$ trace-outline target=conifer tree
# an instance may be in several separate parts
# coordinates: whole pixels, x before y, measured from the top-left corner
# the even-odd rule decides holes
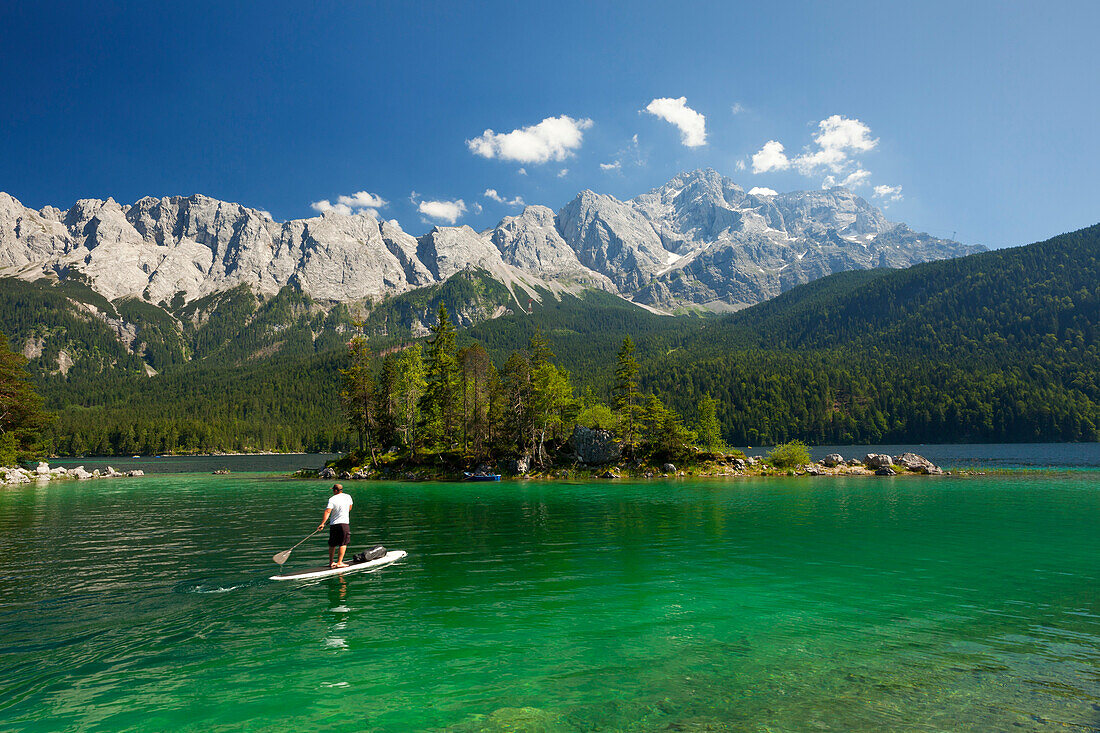
[[[438,313],[438,322],[432,330],[432,337],[429,344],[425,389],[422,408],[425,438],[427,442],[445,449],[455,447],[458,442],[459,417],[461,405],[460,379],[454,327],[450,320],[445,306],[441,304]]]
[[[486,456],[491,439],[490,421],[491,417],[491,390],[495,369],[487,352],[479,343],[475,343],[459,352],[459,358],[462,381],[463,452],[479,458]]]
[[[349,367],[340,370],[343,388],[340,394],[341,402],[349,425],[357,434],[360,456],[369,450],[373,464],[377,459],[374,440],[377,426],[376,409],[375,379],[372,370],[372,357],[366,337],[357,335],[349,341],[347,348]]]
[[[46,424],[48,416],[42,409],[42,401],[29,382],[29,376],[25,368],[27,361],[22,355],[11,350],[6,336],[0,333],[0,466],[13,464],[22,457],[32,452],[40,431]]]
[[[717,407],[718,401],[706,393],[699,401],[697,408],[698,415],[697,434],[699,445],[709,452],[723,451],[725,447],[721,434],[721,426],[717,416]]]
[[[400,353],[396,363],[395,398],[397,431],[411,456],[415,459],[421,440],[419,431],[420,407],[426,387],[424,363],[420,344],[416,343]]]
[[[623,341],[618,354],[618,362],[615,372],[616,381],[613,393],[615,406],[619,414],[619,428],[620,436],[627,451],[632,454],[637,446],[639,437],[638,422],[640,403],[640,394],[637,383],[638,365],[634,355],[635,348],[632,340],[628,335]]]

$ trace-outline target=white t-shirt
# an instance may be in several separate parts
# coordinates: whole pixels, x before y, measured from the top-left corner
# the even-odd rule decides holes
[[[329,519],[329,526],[339,524],[350,524],[349,513],[353,503],[351,498],[346,492],[332,495],[328,502],[327,507],[331,511]]]

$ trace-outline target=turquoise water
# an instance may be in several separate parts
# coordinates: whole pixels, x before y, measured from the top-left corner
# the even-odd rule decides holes
[[[272,554],[289,547],[314,529],[328,495],[326,483],[253,475],[166,474],[130,479],[0,489],[0,730],[199,730],[883,731],[1100,731],[1100,472],[1071,471],[1049,475],[874,479],[807,478],[629,483],[353,484],[353,546],[379,542],[411,553],[405,561],[376,573],[299,584],[270,582]],[[308,566],[325,557],[323,539],[296,549],[286,568]]]

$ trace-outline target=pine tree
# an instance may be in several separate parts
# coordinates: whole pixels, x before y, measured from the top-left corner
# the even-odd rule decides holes
[[[360,456],[369,450],[372,463],[376,462],[375,437],[377,427],[375,381],[372,369],[372,356],[366,338],[358,334],[349,341],[347,349],[349,367],[340,370],[343,386],[340,396],[342,405],[350,427],[357,433]]]
[[[396,419],[397,431],[411,456],[415,458],[421,442],[419,430],[420,414],[420,406],[426,387],[424,363],[420,344],[416,343],[402,352],[396,362],[396,382],[393,394],[396,408]]]
[[[21,458],[32,453],[41,431],[49,419],[42,407],[42,401],[31,385],[28,374],[25,368],[27,361],[22,355],[11,351],[7,337],[0,333],[0,465],[11,465]]]
[[[697,408],[698,416],[697,433],[699,445],[709,452],[717,452],[726,449],[721,434],[721,426],[717,416],[717,407],[718,401],[706,393],[699,401]]]
[[[491,390],[495,369],[487,352],[478,342],[460,351],[459,358],[462,380],[463,452],[478,458],[486,457],[491,439],[490,421],[491,403]]]
[[[456,346],[455,329],[449,318],[446,308],[441,304],[439,309],[437,325],[432,329],[432,337],[429,343],[426,382],[422,408],[425,440],[431,444],[446,449],[456,447],[458,440],[459,416],[461,408],[460,378]]]
[[[640,394],[637,382],[639,368],[634,355],[635,348],[632,340],[628,335],[623,341],[618,354],[618,362],[615,372],[616,381],[613,393],[615,406],[619,414],[619,428],[620,436],[628,453],[633,453],[639,441],[638,418],[640,403]]]

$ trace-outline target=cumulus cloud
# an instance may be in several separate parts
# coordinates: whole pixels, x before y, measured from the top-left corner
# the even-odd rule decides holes
[[[870,172],[859,167],[840,181],[833,175],[828,175],[823,179],[822,188],[826,190],[838,186],[852,189],[867,185],[870,176]]]
[[[562,178],[569,174],[569,169],[567,168],[563,168],[558,172],[557,177]]]
[[[740,114],[745,111],[745,107],[741,103],[737,102],[731,106],[731,112],[734,116]]]
[[[749,195],[764,196],[774,196],[778,195],[777,191],[769,188],[763,187],[755,187],[749,190]]]
[[[857,168],[842,181],[841,185],[848,188],[857,188],[866,185],[870,176],[870,172],[861,168]]]
[[[527,172],[525,168],[522,167],[517,170],[517,174],[526,176]]]
[[[335,213],[343,215],[351,215],[352,212],[349,206],[342,204],[332,204],[327,198],[322,200],[310,203],[311,208],[323,214],[328,213]]]
[[[706,145],[705,116],[686,105],[686,97],[674,98],[655,98],[646,106],[645,111],[658,117],[676,126],[680,130],[682,144],[688,147],[697,147]]]
[[[898,201],[902,199],[902,186],[878,185],[874,187],[874,197],[890,201]]]
[[[784,152],[784,146],[776,140],[769,140],[757,153],[752,156],[752,164],[753,172],[757,174],[774,170],[784,170],[790,167],[790,161]]]
[[[490,188],[485,190],[483,196],[496,202],[511,206],[524,206],[525,202],[523,198],[518,195],[511,199],[508,199],[500,195],[495,189]]]
[[[621,161],[617,160],[610,163],[601,163],[600,168],[605,171],[620,171],[622,166]]]
[[[583,131],[594,125],[591,119],[575,119],[564,115],[545,119],[537,124],[505,133],[497,133],[488,128],[481,136],[466,141],[468,148],[476,155],[490,159],[496,158],[528,164],[539,164],[551,161],[560,161],[572,156],[583,142]]]
[[[418,205],[418,212],[431,219],[439,221],[444,221],[452,225],[456,223],[467,210],[465,202],[461,199],[451,201],[420,201]]]
[[[378,195],[365,191],[360,191],[350,195],[340,195],[335,204],[326,199],[311,203],[311,208],[321,213],[327,213],[331,212],[346,215],[368,211],[375,215],[379,209],[384,207],[389,203]]]
[[[818,145],[818,150],[808,151],[794,159],[794,163],[803,175],[812,175],[821,168],[826,168],[836,174],[842,173],[848,165],[850,155],[869,151],[877,145],[879,139],[870,137],[870,128],[858,119],[849,119],[836,114],[818,123],[819,130],[812,140]]]

